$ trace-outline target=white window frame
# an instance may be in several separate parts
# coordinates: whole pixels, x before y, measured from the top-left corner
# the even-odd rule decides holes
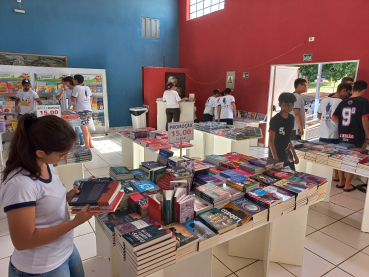
[[[154,38],[159,39],[160,37],[160,20],[158,19],[149,18],[145,17],[141,17],[141,36],[144,37]]]
[[[189,17],[190,20],[198,18],[211,13],[219,11],[224,9],[225,4],[225,0],[190,0]]]

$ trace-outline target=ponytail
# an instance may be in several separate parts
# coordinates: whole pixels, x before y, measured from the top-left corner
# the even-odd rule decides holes
[[[36,151],[41,150],[50,155],[53,152],[60,152],[67,151],[73,147],[77,139],[77,135],[71,126],[64,120],[54,115],[50,115],[37,118],[35,114],[25,114],[20,118],[13,138],[12,138],[9,150],[9,156],[3,174],[3,183],[12,171],[20,171],[25,170],[29,173],[28,177],[35,179],[41,175],[41,169],[37,161]]]

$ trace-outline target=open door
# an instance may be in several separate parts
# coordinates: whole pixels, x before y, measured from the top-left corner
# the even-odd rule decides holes
[[[272,66],[271,69],[270,83],[269,92],[267,120],[265,139],[265,146],[268,147],[269,133],[268,134],[269,126],[269,122],[272,117],[280,110],[278,103],[278,99],[280,94],[284,92],[294,92],[294,82],[299,76],[299,67],[285,66]],[[273,105],[277,109],[273,111]]]

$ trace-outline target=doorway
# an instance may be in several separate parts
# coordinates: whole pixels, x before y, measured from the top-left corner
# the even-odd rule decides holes
[[[268,147],[269,135],[268,131],[269,129],[269,122],[272,117],[278,112],[278,99],[279,95],[283,92],[294,92],[294,80],[299,77],[300,73],[300,67],[308,65],[328,64],[345,63],[350,63],[355,62],[357,63],[355,76],[353,76],[356,81],[359,64],[359,60],[349,60],[347,61],[340,61],[330,62],[314,63],[292,64],[287,64],[271,65],[270,78],[269,92],[267,108],[267,119],[265,137],[264,143],[265,147]],[[274,111],[273,107],[277,108]]]

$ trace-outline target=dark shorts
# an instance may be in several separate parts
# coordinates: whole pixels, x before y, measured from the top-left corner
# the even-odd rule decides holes
[[[204,122],[214,121],[213,120],[213,115],[207,114],[203,114],[204,118]]]
[[[220,119],[220,122],[226,122],[227,125],[233,125],[233,119]]]
[[[89,126],[89,122],[92,117],[92,111],[79,111],[81,112],[77,112],[77,113],[79,116],[81,120],[81,126]]]
[[[320,138],[319,140],[320,142],[324,142],[328,143],[337,144],[339,143],[339,139],[334,139]]]

